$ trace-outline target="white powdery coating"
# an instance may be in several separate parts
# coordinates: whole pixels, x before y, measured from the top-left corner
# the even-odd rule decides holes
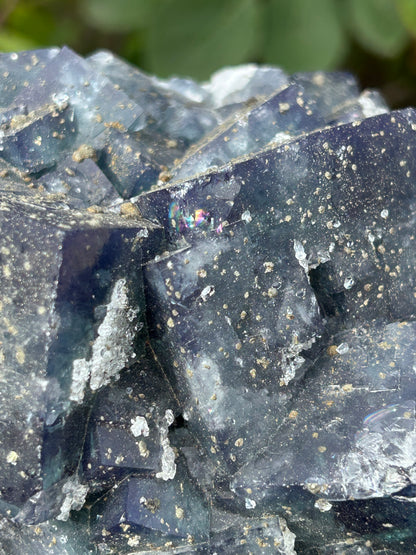
[[[70,399],[79,402],[83,400],[86,384],[90,379],[90,389],[96,390],[110,382],[111,378],[115,377],[135,356],[133,345],[134,338],[138,328],[136,320],[140,308],[131,308],[127,292],[126,279],[122,278],[116,282],[108,305],[106,314],[98,330],[97,337],[93,343],[91,360],[78,359],[73,362],[72,379]]]
[[[296,538],[295,534],[290,531],[284,518],[280,517],[277,517],[278,519],[280,530],[281,530],[282,540],[278,547],[278,553],[286,555],[296,555],[295,546],[295,542]]]
[[[382,434],[369,434],[367,441],[367,449],[371,446],[373,452],[361,452],[357,450],[350,453],[340,462],[346,466],[339,468],[339,480],[344,486],[346,494],[357,499],[388,496],[403,488],[414,480],[416,476],[416,467],[413,456],[416,451],[416,433],[407,434],[404,441],[391,442],[387,442]],[[398,454],[388,456],[386,452],[386,445],[396,450]]]
[[[156,474],[156,478],[160,478],[166,481],[174,478],[176,474],[175,454],[170,444],[168,436],[168,429],[174,420],[174,416],[172,410],[169,409],[165,411],[164,423],[160,427],[160,436],[162,449],[161,464],[162,468],[161,471]]]
[[[250,212],[251,211],[247,210],[242,213],[241,218],[244,222],[249,223],[252,221],[252,217]]]
[[[331,260],[331,256],[330,254],[333,250],[335,245],[332,242],[329,246],[327,250],[318,250],[314,256],[311,254],[307,254],[303,245],[301,242],[295,239],[293,242],[295,257],[307,276],[308,282],[310,281],[309,271],[317,268],[321,264],[323,264]]]
[[[254,76],[258,68],[253,63],[239,66],[223,68],[212,75],[210,82],[205,85],[206,89],[210,92],[213,98],[213,103],[215,107],[223,106],[227,101],[227,97],[232,96],[235,92],[245,88]]]
[[[375,419],[375,426],[370,421],[367,425],[368,429],[363,428],[356,438],[354,447],[348,454],[341,456],[338,462],[334,482],[342,487],[341,495],[358,499],[365,498],[389,496],[416,480],[416,464],[414,455],[416,451],[416,432],[415,405],[414,401],[408,401],[401,405],[393,406],[390,414],[386,409],[386,425],[380,425],[383,421],[382,414],[379,421]],[[379,429],[371,429],[379,424]]]
[[[136,237],[140,239],[141,238],[147,238],[149,235],[148,229],[146,228],[144,228],[137,233]]]
[[[77,477],[69,479],[63,486],[62,491],[66,496],[61,506],[59,515],[56,517],[58,520],[67,521],[72,510],[80,510],[83,506],[85,502],[86,496],[88,492],[88,486],[80,484]]]
[[[297,240],[294,240],[294,248],[295,256],[299,263],[302,268],[307,272],[309,271],[309,268],[307,256],[304,248],[301,242]]]
[[[314,506],[316,508],[322,512],[326,512],[330,510],[331,510],[333,505],[330,503],[325,499],[320,498],[315,501]]]
[[[149,436],[149,429],[146,418],[142,416],[137,416],[135,419],[131,419],[131,424],[130,429],[134,437],[138,437],[142,435],[145,437]]]
[[[274,136],[269,142],[268,144],[271,145],[276,146],[281,145],[291,140],[292,140],[292,136],[287,132],[277,132]]]
[[[364,117],[367,118],[372,117],[383,114],[388,112],[385,106],[381,101],[377,104],[377,99],[372,96],[371,91],[364,91],[360,96],[358,100],[363,112]]]
[[[261,95],[269,95],[282,88],[288,84],[288,78],[284,71],[278,68],[267,66],[260,66],[253,64],[238,65],[240,66],[226,67],[219,70],[212,75],[209,82],[203,84],[202,86],[208,93],[211,97],[211,102],[214,107],[218,108],[228,104],[244,102],[254,97]]]
[[[245,508],[249,510],[254,509],[256,506],[256,501],[252,500],[249,498],[245,498]]]
[[[70,395],[70,400],[80,403],[83,401],[84,396],[85,388],[90,376],[90,367],[89,362],[84,359],[78,359],[73,361],[72,376],[71,390]]]
[[[311,348],[316,339],[315,337],[311,337],[310,339],[300,343],[296,335],[292,337],[292,343],[287,347],[282,349],[282,360],[281,365],[282,375],[280,379],[281,385],[288,385],[296,376],[297,372],[306,360],[299,354],[303,351]]]

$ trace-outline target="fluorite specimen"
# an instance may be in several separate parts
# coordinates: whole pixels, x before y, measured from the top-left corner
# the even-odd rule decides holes
[[[141,553],[272,554],[412,554],[416,552],[416,272],[415,223],[416,205],[416,113],[412,108],[391,112],[377,91],[361,91],[353,77],[344,73],[306,73],[289,76],[277,68],[250,65],[220,70],[206,84],[180,78],[161,80],[145,74],[105,51],[84,59],[64,48],[0,55],[0,267],[2,276],[0,291],[0,554],[137,554]]]

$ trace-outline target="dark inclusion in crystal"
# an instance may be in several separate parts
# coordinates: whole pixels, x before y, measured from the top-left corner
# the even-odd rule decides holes
[[[289,76],[277,68],[249,65],[221,70],[203,85],[182,77],[162,80],[144,73],[105,51],[83,58],[66,48],[0,55],[0,370],[0,554],[168,553],[359,554],[413,554],[416,550],[415,319],[416,315],[415,238],[416,113],[412,108],[391,113],[377,91],[361,91],[353,77],[344,73],[305,73]]]

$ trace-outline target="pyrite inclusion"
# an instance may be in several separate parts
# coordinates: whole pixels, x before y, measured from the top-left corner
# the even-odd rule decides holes
[[[66,47],[0,55],[0,300],[0,553],[163,553],[364,554],[414,554],[416,546],[415,318],[416,314],[415,237],[416,114],[412,108],[391,112],[376,91],[361,91],[352,75],[316,72],[287,75],[277,68],[250,65],[218,71],[207,84],[181,78],[162,80],[146,74],[107,52],[97,52],[84,59]]]

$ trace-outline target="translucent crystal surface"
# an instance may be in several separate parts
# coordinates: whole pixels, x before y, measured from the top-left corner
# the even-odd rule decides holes
[[[0,325],[0,554],[77,554],[213,553],[410,555],[416,552],[416,444],[415,241],[416,111],[411,108],[391,112],[378,91],[362,91],[350,74],[317,72],[288,75],[278,68],[250,65],[221,69],[205,84],[177,76],[163,80],[140,71],[107,51],[81,58],[67,47],[0,55]]]

